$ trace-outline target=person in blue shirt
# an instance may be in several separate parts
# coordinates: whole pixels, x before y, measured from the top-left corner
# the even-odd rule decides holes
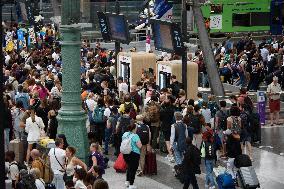
[[[128,167],[126,176],[126,180],[125,184],[129,189],[133,189],[138,188],[132,184],[134,184],[134,183],[136,172],[138,168],[139,164],[140,154],[140,150],[142,146],[142,144],[139,137],[136,133],[137,127],[135,123],[134,122],[130,122],[132,123],[127,127],[127,132],[124,133],[122,137],[122,140],[124,140],[128,138],[129,137],[131,137],[131,146],[132,150],[130,154],[124,154],[123,156],[126,163]]]

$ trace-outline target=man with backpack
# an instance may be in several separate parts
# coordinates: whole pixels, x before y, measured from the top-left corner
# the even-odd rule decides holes
[[[115,153],[113,153],[117,156],[119,155],[120,151],[120,147],[122,140],[122,135],[126,132],[127,128],[130,124],[133,119],[130,116],[130,108],[128,107],[126,107],[124,111],[124,114],[119,117],[117,122],[115,134]]]
[[[246,146],[247,152],[247,153],[252,160],[252,148],[251,144],[252,140],[252,126],[250,113],[246,104],[245,104],[240,107],[241,114],[240,112],[241,123],[242,127],[241,128],[241,140],[243,152],[244,154],[244,150]]]
[[[254,107],[253,103],[251,99],[247,94],[247,92],[246,88],[241,88],[240,91],[240,95],[237,100],[238,104],[239,107],[245,104],[247,104],[245,105],[249,108],[249,112],[252,112]]]
[[[172,95],[176,97],[178,97],[181,87],[182,89],[181,85],[182,85],[181,83],[177,81],[177,79],[175,75],[172,75],[171,78],[171,83],[169,88],[173,89],[172,90]]]
[[[97,101],[97,105],[94,110],[93,113],[94,128],[93,132],[95,133],[95,138],[97,143],[98,141],[100,145],[102,145],[103,137],[104,139],[105,129],[105,124],[106,120],[104,114],[105,109],[104,102],[103,98],[99,98]],[[92,127],[91,130],[92,132]]]
[[[202,139],[202,127],[205,126],[205,120],[203,116],[204,115],[201,115],[199,111],[200,111],[200,106],[195,104],[193,114],[191,118],[191,120],[189,126],[193,128],[193,143],[199,150],[201,145]]]
[[[132,101],[131,103],[131,98],[129,94],[126,94],[124,98],[124,103],[120,105],[119,110],[118,110],[120,114],[124,114],[125,112],[125,110],[126,108],[130,110],[130,116],[132,119],[136,119],[137,111],[137,107]]]
[[[8,162],[9,166],[8,165],[9,169],[8,176],[12,181],[13,188],[14,186],[15,188],[15,184],[17,179],[19,175],[19,170],[20,172],[17,161],[15,161],[15,153],[12,151],[7,151],[5,154],[5,161]]]
[[[212,189],[216,188],[215,187],[215,183],[213,175],[213,170],[214,164],[216,157],[216,153],[214,142],[214,133],[210,126],[212,125],[208,124],[207,123],[206,130],[203,134],[203,142],[201,148],[201,154],[205,161],[205,169],[206,173],[205,188]]]
[[[227,124],[228,112],[226,106],[226,101],[222,101],[224,100],[220,101],[220,109],[221,110],[217,111],[215,118],[215,125],[218,127],[214,128],[217,130],[214,132],[217,132],[220,139],[222,143],[222,150],[221,148],[222,153],[221,158],[225,158],[226,156],[226,146],[225,139],[223,133],[223,131],[227,130]]]
[[[151,133],[150,130],[149,126],[145,124],[145,117],[142,115],[138,115],[136,120],[137,122],[137,129],[136,133],[139,137],[142,144],[142,146],[140,150],[140,154],[139,167],[140,171],[137,174],[137,176],[142,176],[143,174],[145,164],[145,160],[146,152],[150,150]]]
[[[174,151],[175,158],[177,166],[178,164],[179,166],[182,162],[183,158],[183,154],[186,149],[186,138],[188,137],[188,133],[186,124],[183,123],[182,119],[183,117],[181,113],[179,112],[175,112],[174,115],[176,122],[171,127],[171,135],[170,139],[171,149],[175,150]]]
[[[29,101],[30,99],[29,94],[24,92],[23,90],[23,86],[21,85],[18,86],[18,91],[15,96],[15,102],[21,101],[23,104],[24,109],[27,110],[29,106]]]
[[[200,151],[197,147],[192,144],[192,139],[188,137],[186,140],[187,147],[184,156],[184,160],[183,158],[181,169],[182,169],[183,179],[184,184],[183,189],[188,189],[190,184],[192,185],[193,189],[199,189],[198,182],[197,184],[196,174],[201,174],[200,166],[201,162],[201,156]]]
[[[110,109],[110,114],[107,120],[107,122],[105,132],[105,143],[104,154],[107,155],[108,155],[109,143],[110,143],[115,129],[120,115],[118,113],[118,109],[116,107],[112,106]]]

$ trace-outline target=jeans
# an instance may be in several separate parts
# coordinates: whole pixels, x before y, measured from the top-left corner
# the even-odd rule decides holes
[[[14,130],[14,134],[16,139],[23,140],[24,136],[24,131],[20,130]]]
[[[240,79],[239,80],[236,84],[236,86],[239,86],[239,84],[242,88],[244,86],[245,82],[245,76],[244,72],[240,72],[239,75]]]
[[[197,182],[196,175],[192,172],[190,173],[185,173],[184,178],[184,184],[183,189],[188,189],[190,185],[191,184],[192,184],[192,188],[195,189],[199,189],[198,183]]]
[[[211,186],[209,187],[215,186],[215,184],[213,174],[214,160],[205,159],[205,164],[206,174],[206,178],[205,185]]]
[[[5,151],[8,151],[9,147],[10,137],[9,138],[10,128],[5,128],[4,131],[4,137],[5,141],[4,139],[5,143]]]
[[[54,177],[52,183],[55,185],[56,189],[62,189],[60,188],[64,189],[65,188],[65,184],[63,179],[63,175],[59,174],[54,174]]]
[[[126,181],[129,181],[130,185],[133,185],[135,178],[136,172],[138,168],[139,164],[140,154],[134,153],[136,152],[132,152],[129,154],[124,154],[123,156],[126,163],[128,167],[127,170],[126,177]]]
[[[178,165],[182,164],[183,158],[183,152],[179,151],[177,145],[176,141],[175,143],[174,141],[173,146],[174,153],[176,164]]]
[[[105,128],[105,144],[104,142],[105,146],[105,149],[104,149],[106,153],[108,153],[109,145],[111,139],[112,133],[112,128]]]

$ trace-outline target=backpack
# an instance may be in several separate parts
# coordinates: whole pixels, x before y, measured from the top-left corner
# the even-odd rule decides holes
[[[35,180],[33,176],[34,175],[28,174],[24,176],[21,181],[22,181],[22,183],[25,189],[37,189],[37,187],[35,183]]]
[[[231,130],[233,134],[240,134],[241,133],[241,129],[239,123],[238,122],[238,118],[234,117],[232,117],[232,122],[233,120]]]
[[[227,113],[222,110],[220,110],[221,114],[221,116],[219,118],[220,122],[219,120],[219,126],[218,124],[219,129],[222,129],[223,131],[227,130],[227,120],[228,116]]]
[[[247,97],[244,97],[244,105],[248,106],[246,107],[249,108],[249,111],[252,111],[254,106],[252,101],[250,97],[249,96],[245,96]]]
[[[43,165],[43,176],[42,180],[43,179],[45,183],[51,183],[53,180],[54,175],[53,171],[50,166],[49,158],[47,157],[46,156],[46,160],[45,162],[41,161],[41,162]]]
[[[187,131],[188,133],[187,128],[186,124],[185,124],[181,122],[180,123],[176,123],[174,124],[175,130],[175,140],[177,143],[177,147],[179,151],[184,152],[186,148],[186,140],[185,131],[186,133]],[[179,129],[178,126],[182,126],[180,125],[184,126],[185,132],[182,132],[184,133],[179,133]]]
[[[103,107],[98,107],[98,106],[94,109],[93,116],[93,121],[96,123],[103,123],[105,121],[104,116],[104,112],[105,108]]]
[[[129,102],[131,103],[126,104],[128,103],[124,103],[124,108],[127,109],[129,108],[130,110],[130,116],[132,119],[136,119],[137,114],[135,108],[134,110],[134,106],[133,103]]]
[[[211,159],[209,160],[215,159],[215,154],[214,143],[213,143],[206,141],[205,143],[204,141],[205,147],[205,159]]]
[[[194,134],[198,134],[201,130],[202,128],[201,123],[200,119],[201,120],[202,115],[200,114],[196,115],[191,116],[190,125],[194,130],[193,132]]]
[[[158,106],[155,102],[151,102],[148,107],[147,110],[147,115],[149,119],[149,120],[151,123],[155,123],[159,121],[160,119],[159,107]]]
[[[120,148],[120,152],[123,154],[130,154],[132,150],[131,144],[132,140],[132,138],[134,135],[131,136],[131,132],[124,140],[122,140]]]
[[[176,82],[172,83],[172,87],[171,85],[172,91],[172,95],[177,97],[181,88],[180,84],[178,83],[180,82]]]
[[[242,125],[242,128],[245,129],[250,132],[251,131],[249,118],[249,114],[246,112],[241,112],[240,116]]]
[[[137,125],[137,129],[136,133],[139,137],[141,141],[142,145],[147,145],[149,142],[149,127],[147,125],[143,124],[139,124]]]
[[[20,101],[24,104],[23,105],[24,109],[28,109],[29,105],[29,101],[26,95],[24,94],[19,94],[19,95],[16,99],[16,103]]]
[[[26,170],[28,170],[26,165],[23,163],[17,162],[13,162],[13,164],[12,162],[10,166],[13,165],[17,165],[19,171],[23,169]]]
[[[119,121],[119,123],[118,128],[120,133],[124,134],[126,132],[126,128],[129,126],[132,119],[133,118],[126,116],[128,117],[124,116],[121,116],[118,121]]]

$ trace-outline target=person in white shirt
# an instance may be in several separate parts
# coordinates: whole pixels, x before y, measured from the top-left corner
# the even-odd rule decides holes
[[[44,124],[42,118],[39,117],[35,115],[35,111],[33,107],[32,107],[30,111],[30,116],[26,121],[25,131],[28,133],[27,142],[28,142],[28,146],[26,158],[26,163],[28,163],[30,158],[30,151],[31,151],[34,144],[38,143],[39,140],[42,132],[44,132],[45,125]]]
[[[129,88],[128,84],[124,81],[123,77],[118,77],[117,82],[118,82],[118,86],[119,98],[122,99],[123,99],[124,95],[128,93],[129,93]]]
[[[58,137],[55,141],[56,148],[51,148],[48,154],[48,155],[50,159],[50,164],[52,171],[53,169],[54,177],[52,183],[54,184],[56,188],[61,189],[61,188],[64,189],[65,185],[63,178],[63,177],[65,170],[66,155],[65,150],[62,149],[64,145],[63,139],[59,138]]]
[[[7,162],[5,163],[9,169],[8,174],[8,178],[12,180],[13,185],[15,185],[16,180],[18,179],[19,173],[18,163],[15,160],[15,153],[12,151],[7,151],[5,154],[5,159]]]
[[[45,183],[43,179],[41,177],[40,179],[40,174],[41,174],[39,169],[38,168],[34,168],[30,170],[30,174],[32,174],[35,179],[35,182],[37,189],[45,189]]]
[[[204,101],[202,104],[201,113],[203,116],[205,120],[205,123],[210,123],[211,117],[211,112],[209,108],[207,106],[207,102]]]
[[[270,117],[271,121],[271,125],[272,127],[274,123],[278,125],[279,123],[280,125],[279,121],[280,103],[281,86],[280,85],[278,82],[278,77],[274,76],[273,78],[273,82],[269,85],[268,84],[267,92],[269,99]]]
[[[74,188],[77,189],[87,189],[87,188],[84,183],[83,181],[85,178],[87,174],[86,170],[85,170],[82,168],[77,168],[79,169],[75,169],[75,172],[74,177],[75,177],[73,181],[75,184]]]

